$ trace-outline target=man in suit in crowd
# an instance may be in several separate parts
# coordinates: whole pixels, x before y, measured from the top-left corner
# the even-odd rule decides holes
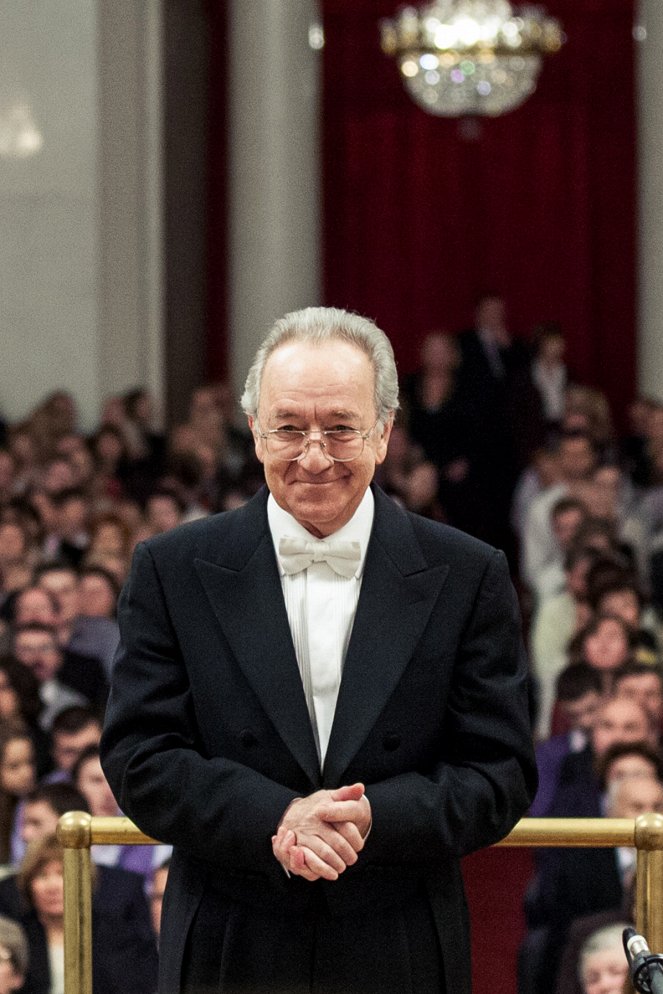
[[[470,991],[467,917],[459,866],[459,856],[502,838],[527,809],[536,782],[527,709],[526,674],[517,608],[503,554],[455,530],[405,512],[370,483],[385,456],[399,396],[392,346],[374,323],[343,311],[312,307],[278,321],[257,353],[242,400],[268,486],[243,508],[172,530],[139,546],[120,607],[121,638],[102,743],[104,767],[122,810],[146,832],[175,846],[165,895],[160,947],[161,993],[218,991],[228,994],[396,994]]]

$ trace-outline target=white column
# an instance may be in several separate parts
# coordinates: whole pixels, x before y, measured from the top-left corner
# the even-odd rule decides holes
[[[315,0],[229,0],[230,123],[229,149],[229,320],[233,377],[236,395],[240,391],[255,350],[274,320],[290,310],[320,303],[320,200],[318,135],[320,54],[309,45],[309,29],[317,14]]]
[[[99,200],[100,253],[99,258],[99,387],[102,395],[122,391],[133,386],[146,385],[155,396],[159,407],[163,404],[164,381],[163,360],[163,324],[162,206],[163,196],[162,152],[162,47],[161,0],[98,0],[100,65]]]
[[[161,0],[62,0],[36,4],[18,0],[2,0],[0,7],[0,139],[7,107],[18,99],[26,101],[44,144],[38,153],[26,158],[0,156],[0,338],[3,347],[0,374],[0,410],[11,423],[23,419],[46,394],[59,388],[71,391],[79,405],[82,428],[90,431],[97,422],[101,397],[140,383],[148,386],[162,399],[161,156]]]
[[[638,61],[638,87],[639,235],[639,328],[638,370],[639,391],[663,401],[663,57],[663,3],[659,0],[641,0],[641,9],[636,29],[636,54]]]

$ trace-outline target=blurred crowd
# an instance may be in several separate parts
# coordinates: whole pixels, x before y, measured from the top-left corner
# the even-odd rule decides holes
[[[473,327],[455,334],[435,329],[421,343],[419,369],[403,379],[399,417],[376,481],[403,507],[463,529],[506,550],[522,603],[531,662],[532,709],[541,784],[532,815],[633,817],[644,811],[663,811],[663,677],[660,663],[663,597],[663,402],[636,397],[628,413],[628,430],[617,432],[607,397],[576,378],[566,364],[564,334],[557,324],[541,324],[528,341],[512,336],[503,299],[490,293],[477,302]],[[80,431],[75,398],[64,390],[48,396],[21,423],[0,423],[0,867],[0,986],[54,994],[62,992],[62,853],[53,834],[59,815],[72,808],[111,816],[119,812],[98,760],[99,735],[118,637],[116,604],[136,542],[198,517],[235,508],[255,494],[263,479],[248,430],[227,384],[211,384],[193,391],[186,422],[161,432],[151,396],[143,387],[104,400],[94,432]],[[554,850],[541,854],[526,899],[527,934],[522,952],[518,994],[614,994],[624,982],[623,955],[615,956],[617,925],[632,921],[634,854],[628,850]],[[123,984],[122,959],[141,965],[132,979],[133,994],[154,994],[160,902],[167,872],[168,847],[95,847],[95,992],[111,994]]]

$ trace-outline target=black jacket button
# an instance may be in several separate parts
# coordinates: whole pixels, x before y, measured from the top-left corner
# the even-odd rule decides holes
[[[390,733],[384,736],[383,745],[384,749],[388,751],[393,751],[399,748],[401,744],[401,737],[394,733]]]
[[[259,742],[254,732],[250,728],[246,728],[239,732],[239,737],[241,744],[247,748],[255,746]]]

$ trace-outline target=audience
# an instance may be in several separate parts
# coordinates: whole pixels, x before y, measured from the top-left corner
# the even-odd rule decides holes
[[[619,438],[607,399],[596,389],[574,381],[564,361],[564,336],[555,321],[539,325],[530,349],[513,333],[501,295],[489,291],[478,300],[472,329],[459,336],[435,329],[421,340],[419,370],[403,378],[402,412],[377,481],[402,505],[495,542],[507,551],[522,600],[530,649],[540,786],[531,814],[597,817],[614,811],[630,785],[659,782],[662,765],[657,741],[663,727],[663,403],[638,396],[630,407],[628,431]],[[64,804],[88,805],[71,783],[72,776],[88,796],[93,812],[118,813],[95,754],[119,634],[116,619],[117,600],[136,542],[194,518],[234,507],[249,499],[260,484],[250,435],[240,421],[227,384],[204,384],[192,394],[187,421],[162,434],[156,426],[153,398],[141,387],[104,399],[97,424],[88,437],[79,429],[75,398],[64,389],[51,394],[19,423],[6,425],[0,438],[0,861],[15,870],[22,846],[53,829]],[[135,859],[157,915],[167,869],[159,866],[168,853],[137,846],[121,860]],[[29,971],[27,991],[42,967],[49,936],[55,947],[58,928],[34,906],[31,929],[41,928],[41,968]],[[581,970],[586,992],[594,994],[606,971],[593,960],[604,948],[586,947]],[[14,952],[7,987],[14,990],[25,971],[25,958]],[[584,870],[567,876],[571,916]],[[0,921],[0,993],[5,976],[1,950],[11,951]],[[521,982],[521,994],[554,990],[552,973],[538,990]],[[556,963],[570,922],[561,920],[554,954]],[[120,863],[119,847],[108,847],[106,862]],[[96,902],[104,874],[123,871],[100,866]],[[41,791],[64,791],[62,797],[41,797]],[[537,862],[542,875],[550,868],[543,856]],[[129,902],[127,915],[146,916]],[[629,918],[620,907],[610,913]]]

